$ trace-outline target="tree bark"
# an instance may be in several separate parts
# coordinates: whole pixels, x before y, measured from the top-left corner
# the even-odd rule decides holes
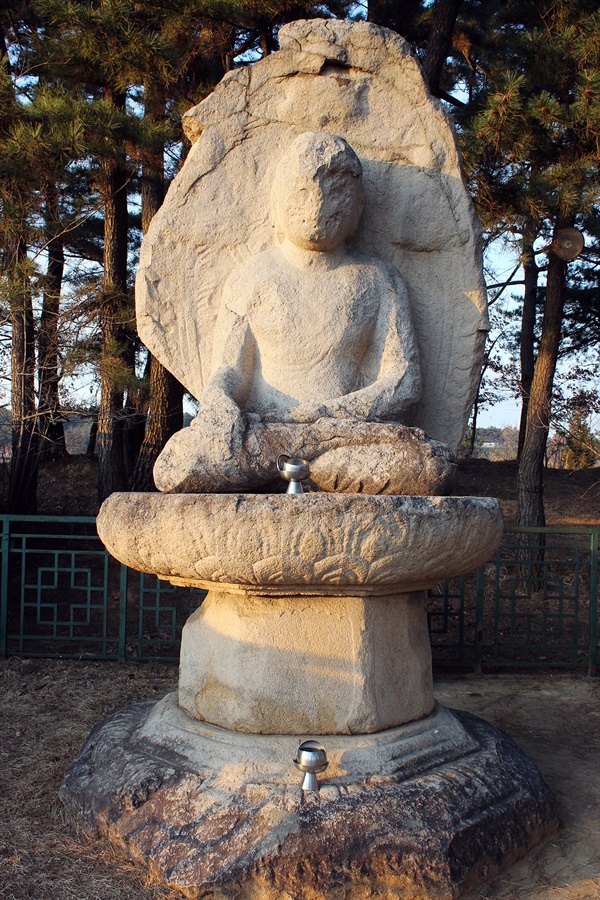
[[[545,525],[543,490],[544,459],[549,427],[553,384],[561,335],[566,283],[566,263],[550,250],[542,331],[531,386],[527,415],[525,437],[518,468],[517,485],[517,524],[521,526],[541,527]],[[554,234],[573,222],[573,217],[556,223]]]
[[[134,313],[128,309],[127,292],[127,248],[128,226],[127,195],[127,174],[124,152],[118,152],[103,161],[104,223],[104,271],[101,319],[102,331],[101,396],[98,419],[97,446],[99,465],[99,498],[101,502],[114,491],[126,490],[128,486],[124,450],[124,426],[125,412],[123,403],[126,383],[134,368],[135,352],[128,333],[127,320]],[[125,110],[125,94],[105,89],[105,98],[120,110]]]
[[[35,343],[33,309],[28,275],[25,269],[27,250],[25,240],[20,233],[8,238],[5,248],[6,271],[11,287],[11,323],[12,327],[11,366],[12,450],[7,506],[7,512],[13,514],[37,514],[36,500],[38,465],[36,418],[35,377]]]
[[[437,0],[435,5],[433,25],[428,39],[426,53],[422,63],[423,73],[431,92],[435,96],[440,96],[440,83],[442,71],[452,43],[452,37],[461,0]]]
[[[59,190],[53,182],[48,182],[45,189],[46,197],[45,209],[48,259],[38,337],[38,387],[39,391],[37,423],[40,461],[59,458],[67,453],[66,447],[64,425],[61,415],[59,392],[59,343],[58,326],[61,290],[64,268],[64,245],[61,237],[56,235],[59,225]]]
[[[481,385],[481,377],[480,379],[477,392],[473,406],[471,426],[469,441],[469,450],[468,452],[469,458],[473,458],[474,454],[477,432],[477,426],[479,407],[479,396]]]
[[[27,264],[27,217],[28,193],[22,194],[18,184],[6,173],[4,189],[10,197],[8,205],[10,216],[3,224],[4,244],[2,251],[2,267],[9,295],[11,330],[11,438],[12,448],[6,512],[14,514],[36,514],[38,461],[37,446],[35,380],[35,343],[33,309]],[[10,79],[14,78],[4,28],[0,28],[0,54]],[[13,83],[6,98],[13,112],[17,107]]]
[[[148,366],[149,398],[145,432],[131,481],[131,489],[139,491],[155,490],[152,472],[155,461],[169,438],[183,427],[183,387],[173,375],[149,352]],[[146,232],[154,215],[161,206],[165,194],[164,173],[164,145],[161,140],[143,154],[142,185],[142,231]],[[164,91],[148,82],[145,88],[145,116],[152,120],[163,116],[165,108]]]
[[[518,444],[517,458],[520,459],[525,439],[530,392],[534,373],[535,360],[534,349],[536,313],[537,307],[538,270],[533,249],[535,236],[527,235],[523,239],[524,294],[520,338],[520,387],[522,399]]]
[[[149,147],[145,148],[142,152],[141,198],[142,202],[141,217],[142,231],[145,235],[153,217],[163,203],[165,192],[164,150],[164,140],[160,137],[154,139]],[[146,80],[144,87],[144,118],[151,123],[159,121],[164,117],[166,106],[165,88]]]
[[[169,438],[183,427],[183,387],[174,377],[155,357],[151,356],[150,363],[150,403],[145,434],[132,481],[132,489],[142,491],[155,490],[152,474],[154,463]]]

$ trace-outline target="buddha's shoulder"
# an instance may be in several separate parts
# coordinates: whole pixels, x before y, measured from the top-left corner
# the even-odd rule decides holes
[[[280,264],[281,253],[278,248],[274,247],[248,257],[238,262],[231,271],[227,279],[227,283],[238,283],[242,282],[247,283],[267,274]]]
[[[349,272],[355,273],[357,277],[365,278],[375,283],[393,285],[403,285],[403,280],[400,272],[393,264],[381,258],[365,254],[355,253],[348,256],[345,265]]]

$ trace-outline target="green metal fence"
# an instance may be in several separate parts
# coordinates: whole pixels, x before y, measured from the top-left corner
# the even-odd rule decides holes
[[[94,518],[9,516],[0,516],[1,535],[0,614],[0,656],[12,655],[95,659],[177,660],[181,631],[188,614],[200,604],[204,592],[174,587],[151,576],[133,572],[111,558],[97,537]],[[429,593],[429,622],[435,665],[479,671],[510,667],[555,667],[583,670],[596,675],[598,648],[598,529],[576,528],[508,529],[496,557],[470,575],[448,581]],[[542,554],[537,548],[541,535],[545,544]]]
[[[543,529],[507,527],[503,542],[494,558],[470,575],[448,581],[430,594],[429,620],[435,661],[439,665],[454,665],[480,672],[484,669],[545,667],[586,670],[591,676],[597,673],[598,643],[598,545],[599,529],[550,527]]]
[[[0,655],[11,655],[98,659],[177,659],[182,626],[190,613],[198,606],[204,595],[203,591],[176,588],[152,576],[134,572],[111,557],[98,538],[94,517],[42,517],[1,515]]]

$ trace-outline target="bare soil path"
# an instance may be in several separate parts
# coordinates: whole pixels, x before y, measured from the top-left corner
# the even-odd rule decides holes
[[[557,675],[494,675],[481,678],[454,676],[436,682],[436,696],[446,706],[468,710],[509,733],[539,767],[557,797],[561,826],[557,832],[487,887],[470,895],[470,900],[600,900],[600,681],[579,676]]]
[[[62,779],[92,726],[116,708],[141,700],[159,698],[175,686],[178,671],[174,665],[97,663],[51,660],[12,659],[0,662],[0,899],[5,900],[174,900],[182,895],[163,888],[144,870],[118,856],[102,842],[86,835],[67,819],[56,795]],[[560,831],[487,887],[471,895],[470,900],[599,900],[600,888],[600,681],[580,677],[559,675],[485,676],[481,679],[453,675],[437,682],[436,695],[446,705],[474,712],[509,732],[539,765],[558,797],[562,822]]]

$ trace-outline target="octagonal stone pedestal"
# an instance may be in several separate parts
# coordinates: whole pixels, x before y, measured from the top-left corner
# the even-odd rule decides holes
[[[73,816],[192,899],[234,900],[450,900],[479,885],[513,863],[558,826],[553,796],[536,767],[507,736],[478,718],[437,707],[425,719],[371,735],[331,735],[320,738],[331,761],[318,793],[303,793],[292,759],[302,736],[253,735],[221,729],[194,719],[178,707],[174,694],[156,703],[139,704],[123,709],[95,727],[62,785],[61,798]]]
[[[507,737],[483,721],[438,707],[433,698],[423,589],[451,576],[473,570],[494,552],[503,532],[497,501],[468,498],[371,497],[360,495],[195,495],[115,494],[104,504],[98,524],[103,541],[121,561],[177,583],[210,588],[208,597],[184,629],[179,694],[126,708],[96,726],[63,783],[60,797],[71,812],[191,898],[209,897],[221,900],[360,900],[368,898],[424,900],[455,898],[510,864],[557,826],[553,797],[538,770]],[[293,759],[299,741],[308,736],[320,738],[331,760],[318,793],[303,793]]]
[[[207,599],[185,624],[182,639],[178,704],[196,718],[225,728],[252,733],[327,734],[375,732],[421,718],[433,710],[431,663],[424,590],[448,577],[475,569],[495,551],[503,533],[498,501],[478,498],[377,496],[317,493],[298,495],[167,495],[114,493],[104,504],[98,522],[99,535],[115,556],[130,566],[182,584],[209,588]]]

